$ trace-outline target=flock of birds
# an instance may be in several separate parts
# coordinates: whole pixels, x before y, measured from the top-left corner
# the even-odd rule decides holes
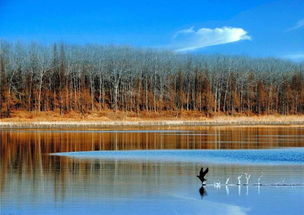
[[[212,184],[207,184],[207,179],[205,178],[208,172],[209,172],[209,168],[203,169],[205,168],[201,168],[198,177],[202,183],[202,185],[199,191],[202,197],[206,195],[206,191],[204,187],[208,185],[210,185],[217,189],[221,189],[222,185],[226,187],[226,191],[228,195],[229,193],[229,186],[237,186],[238,188],[239,196],[241,193],[241,186],[246,186],[247,190],[246,194],[248,195],[248,187],[251,186],[256,186],[258,189],[258,193],[260,193],[260,187],[263,186],[292,186],[290,187],[297,186],[304,186],[304,183],[293,184],[289,183],[285,183],[285,179],[282,180],[282,182],[266,184],[262,184],[261,181],[261,177],[262,179],[263,175],[259,176],[257,180],[257,183],[250,184],[249,182],[250,182],[251,175],[247,173],[244,173],[238,176],[237,177],[237,183],[229,183],[230,179],[228,177],[223,185],[220,181],[215,182]],[[245,181],[246,182],[242,182],[242,179],[244,175]]]
[[[281,182],[269,184],[263,184],[261,183],[261,179],[263,176],[264,175],[259,176],[257,180],[257,183],[249,184],[251,176],[251,175],[247,173],[240,174],[242,175],[237,176],[237,183],[235,184],[229,184],[230,177],[229,179],[228,177],[223,185],[228,186],[250,186],[248,185],[255,186],[304,186],[304,183],[290,184],[292,183],[285,183],[285,182],[284,178],[282,182]],[[196,176],[200,179],[201,183],[202,181],[202,186],[206,186],[207,185],[206,180],[207,182],[206,176],[209,171],[209,168],[206,168],[205,171],[202,167],[199,173],[200,174]],[[221,182],[219,181],[212,184],[213,185],[216,187],[220,187],[221,186]],[[244,184],[241,179],[242,179],[243,175],[245,179],[245,180]]]

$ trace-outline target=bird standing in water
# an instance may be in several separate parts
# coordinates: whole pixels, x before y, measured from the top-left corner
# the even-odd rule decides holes
[[[206,181],[205,177],[209,170],[207,167],[205,170],[202,168],[201,169],[199,175],[196,176],[201,180],[203,186],[204,186]]]

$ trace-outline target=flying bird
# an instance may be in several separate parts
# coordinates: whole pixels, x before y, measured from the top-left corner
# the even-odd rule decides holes
[[[208,168],[205,169],[205,171],[202,167],[198,176],[197,174],[197,176],[201,181],[204,186],[205,181],[206,181],[205,177],[209,170]]]

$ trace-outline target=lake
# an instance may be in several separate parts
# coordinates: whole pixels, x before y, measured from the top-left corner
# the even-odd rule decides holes
[[[304,138],[304,127],[291,126],[287,127],[255,126],[257,127],[163,127],[127,128],[83,130],[32,130],[28,129],[18,130],[0,130],[0,215],[81,214],[234,214],[238,215],[249,214],[304,214]],[[197,175],[201,167],[209,167],[206,186],[202,187]]]

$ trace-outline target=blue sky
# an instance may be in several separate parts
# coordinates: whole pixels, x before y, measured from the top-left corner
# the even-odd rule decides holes
[[[241,54],[258,57],[265,57],[269,56],[287,58],[297,61],[304,60],[304,0],[252,0],[248,1],[242,0],[189,0],[185,1],[161,0],[148,1],[144,0],[139,1],[107,0],[88,0],[84,1],[76,0],[0,0],[0,38],[9,41],[37,42],[48,43],[59,41],[76,44],[96,43],[103,44],[117,44],[130,45],[138,47],[161,48],[184,52],[216,53],[227,54]]]

